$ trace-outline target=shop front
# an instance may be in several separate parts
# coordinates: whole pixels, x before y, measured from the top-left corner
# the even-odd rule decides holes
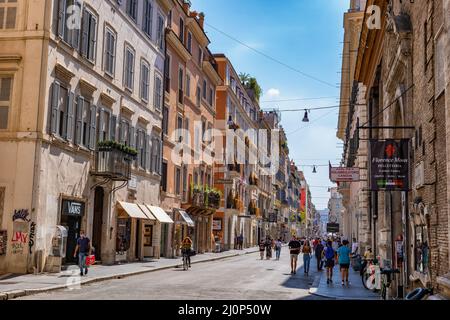
[[[63,226],[67,231],[67,237],[66,254],[63,258],[63,264],[77,264],[77,259],[78,258],[74,257],[75,250],[80,233],[83,229],[86,233],[86,230],[82,228],[83,219],[85,216],[86,208],[85,201],[81,199],[76,199],[62,198],[61,203],[60,221],[59,225]]]

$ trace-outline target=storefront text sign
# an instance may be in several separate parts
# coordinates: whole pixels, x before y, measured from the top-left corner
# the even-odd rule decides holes
[[[85,209],[85,205],[83,202],[79,202],[70,200],[63,200],[62,203],[62,214],[72,216],[83,216],[84,214]]]
[[[401,140],[388,140],[384,141],[372,140],[371,143],[371,189],[374,191],[384,190],[393,191],[409,191],[409,140],[403,139]]]
[[[330,180],[334,182],[356,182],[360,180],[360,173],[359,168],[336,167],[330,167]]]

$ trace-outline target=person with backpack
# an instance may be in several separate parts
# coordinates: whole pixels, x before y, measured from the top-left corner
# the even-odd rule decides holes
[[[332,279],[333,275],[333,270],[335,262],[335,251],[332,246],[333,244],[331,240],[327,242],[327,246],[325,248],[323,252],[326,259],[325,267],[327,268],[327,284],[333,283]]]
[[[279,238],[275,243],[276,256],[276,260],[280,260],[280,256],[281,252],[282,244],[281,238]]]
[[[321,241],[318,241],[318,242],[314,251],[315,252],[315,256],[317,261],[317,269],[318,271],[322,271],[323,264],[322,255],[324,248]]]
[[[288,245],[290,250],[291,264],[291,274],[296,274],[298,256],[300,252],[301,245],[300,241],[297,240],[295,236],[294,235],[291,241],[290,241]]]

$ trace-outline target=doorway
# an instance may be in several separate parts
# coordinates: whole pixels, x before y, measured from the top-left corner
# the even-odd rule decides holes
[[[95,189],[94,204],[94,211],[93,226],[92,245],[95,249],[95,253],[96,259],[101,260],[101,254],[103,223],[103,217],[104,195],[104,190],[102,187],[98,187]]]
[[[77,216],[61,215],[61,225],[65,227],[68,231],[67,242],[66,252],[65,263],[71,264],[73,263],[77,263],[77,257],[75,258],[73,257],[76,245],[77,245],[77,240],[79,236],[81,225],[81,216]]]
[[[140,245],[141,227],[141,221],[138,219],[136,219],[136,239],[135,254],[135,258],[138,260],[140,260]]]

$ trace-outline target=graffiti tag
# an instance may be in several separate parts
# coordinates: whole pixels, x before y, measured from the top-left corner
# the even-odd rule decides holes
[[[13,222],[17,220],[22,220],[26,222],[30,222],[32,220],[27,216],[29,216],[29,212],[28,209],[20,209],[18,210],[14,210],[14,214],[12,220],[13,218]]]
[[[29,241],[29,253],[32,254],[32,247],[34,246],[34,242],[35,230],[36,224],[35,222],[31,222],[30,228]]]

